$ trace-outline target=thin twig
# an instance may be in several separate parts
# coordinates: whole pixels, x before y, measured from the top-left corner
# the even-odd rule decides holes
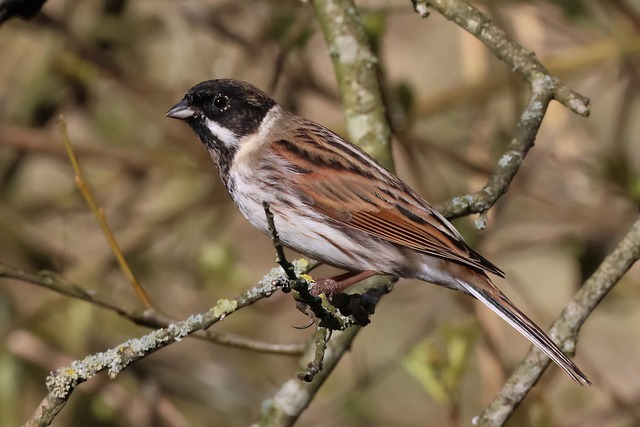
[[[343,316],[338,312],[337,308],[330,304],[325,297],[312,295],[310,288],[313,279],[298,276],[293,265],[287,261],[283,246],[280,240],[278,232],[274,222],[274,216],[269,207],[269,203],[265,201],[263,205],[270,235],[272,241],[276,251],[276,261],[281,267],[285,273],[288,279],[279,284],[283,289],[283,291],[288,292],[292,289],[294,290],[294,299],[301,304],[300,309],[306,315],[309,308],[313,314],[319,321],[319,327],[326,327],[332,330],[342,330],[355,324],[354,319],[348,316]]]
[[[270,235],[273,245],[276,251],[276,261],[282,268],[290,282],[297,282],[299,279],[295,273],[293,264],[289,263],[287,260],[283,245],[281,243],[278,231],[275,225],[273,213],[271,212],[269,203],[265,201],[263,205]],[[282,287],[284,292],[290,292],[291,288],[290,283],[287,288]]]
[[[318,373],[322,372],[323,368],[324,358],[328,342],[331,336],[332,332],[330,329],[323,327],[318,327],[314,336],[314,340],[315,348],[313,361],[308,364],[305,370],[297,375],[298,379],[307,382],[312,382],[315,377]]]
[[[292,426],[308,406],[320,388],[328,378],[337,364],[348,349],[360,330],[361,326],[355,326],[345,330],[335,333],[327,346],[323,360],[323,370],[315,376],[313,382],[305,382],[294,379],[287,380],[272,397],[263,404],[261,417],[256,424],[261,427]],[[385,280],[381,277],[377,279],[381,282]]]
[[[569,109],[579,115],[589,116],[589,100],[566,86],[558,78],[551,76],[547,69],[538,61],[533,53],[523,48],[476,8],[460,0],[412,0],[415,10],[424,14],[426,5],[432,7],[482,42],[500,59],[509,65],[512,71],[521,76],[530,86],[531,96],[527,106],[521,115],[514,137],[505,151],[495,164],[493,173],[483,188],[478,192],[454,198],[435,207],[448,218],[455,218],[473,213],[481,213],[480,219],[476,223],[478,229],[484,228],[486,221],[486,212],[504,195],[528,152],[533,145],[537,134],[551,99],[556,99]]]
[[[332,330],[343,330],[356,324],[365,325],[354,316],[344,316],[338,313],[338,308],[326,302],[326,297],[318,297],[311,294],[309,290],[309,283],[305,278],[299,277],[296,273],[294,265],[288,262],[274,221],[274,217],[269,204],[266,200],[263,205],[268,226],[269,233],[276,252],[276,261],[285,273],[288,279],[287,284],[289,291],[293,287],[295,300],[303,304],[303,312],[310,308],[314,316],[320,320],[315,335],[315,348],[313,361],[308,364],[306,369],[297,375],[298,379],[310,383],[323,368],[323,361],[328,341],[331,335]],[[384,292],[369,292],[363,296],[356,296],[360,304],[366,303],[366,321],[368,324],[368,315],[373,312],[372,308],[383,294],[391,291],[389,286],[379,286]]]
[[[73,149],[68,135],[66,122],[61,114],[58,121],[58,129],[71,164],[75,174],[75,183],[95,217],[113,253],[117,260],[122,271],[132,286],[136,294],[146,309],[156,309],[150,298],[129,266],[107,222],[103,208],[97,205],[90,189],[83,175]]]
[[[365,30],[353,1],[349,0],[313,0],[312,3],[331,53],[338,82],[340,87],[343,106],[350,140],[371,154],[387,168],[393,169],[393,158],[391,152],[390,138],[391,132],[385,116],[380,88],[378,82],[376,59],[370,49]],[[259,426],[290,426],[295,422],[314,397],[344,354],[350,347],[361,327],[355,326],[344,331],[336,333],[327,346],[323,359],[323,370],[309,383],[292,379],[285,382],[271,399],[265,403],[259,422]],[[369,284],[371,288],[383,287],[388,290],[394,283],[388,277],[378,277]]]

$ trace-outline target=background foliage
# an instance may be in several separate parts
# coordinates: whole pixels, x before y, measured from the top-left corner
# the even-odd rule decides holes
[[[338,94],[328,51],[311,6],[295,1],[49,0],[34,21],[8,20],[0,29],[0,262],[30,271],[52,270],[125,308],[139,304],[74,184],[71,169],[55,127],[57,115],[64,113],[79,160],[133,269],[157,305],[176,319],[206,310],[220,298],[232,296],[249,287],[274,265],[270,241],[250,227],[232,205],[205,150],[186,127],[163,116],[191,85],[210,78],[230,77],[247,80],[265,89],[287,108],[345,134]],[[640,8],[632,0],[531,2],[487,0],[476,4],[570,86],[592,99],[592,117],[583,119],[552,103],[535,146],[505,197],[491,210],[487,231],[475,232],[472,217],[455,222],[470,243],[509,274],[502,288],[540,324],[546,326],[631,224],[640,198],[639,107]],[[378,306],[377,313],[298,424],[302,426],[397,426],[466,424],[486,405],[529,344],[470,298],[424,284],[404,281]],[[485,181],[495,155],[510,139],[527,94],[526,87],[476,40],[436,13],[421,21],[406,0],[357,2],[380,60],[382,84],[394,130],[394,152],[398,174],[432,202],[477,190]],[[296,357],[262,354],[188,339],[160,351],[129,368],[113,382],[103,375],[80,387],[54,424],[61,426],[187,425],[242,426],[254,422],[264,401],[298,370]],[[28,418],[45,393],[44,380],[49,371],[148,331],[112,312],[20,282],[0,279],[0,411],[3,426],[18,425]],[[640,329],[638,270],[634,268],[593,314],[581,333],[576,360],[597,386],[582,389],[553,367],[510,421],[511,425],[628,426],[640,424],[640,380],[637,376]],[[288,295],[278,294],[226,319],[215,329],[275,343],[302,343],[312,332],[290,328],[306,322]]]

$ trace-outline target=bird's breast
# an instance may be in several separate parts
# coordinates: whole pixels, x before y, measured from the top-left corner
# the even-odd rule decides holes
[[[273,203],[268,193],[261,183],[259,177],[245,173],[242,169],[235,167],[231,169],[226,185],[228,191],[232,199],[245,218],[255,227],[264,233],[268,233],[268,227],[263,202]]]

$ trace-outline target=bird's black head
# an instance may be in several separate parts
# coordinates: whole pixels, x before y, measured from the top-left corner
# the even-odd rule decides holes
[[[166,113],[167,117],[183,120],[191,127],[209,151],[220,170],[221,175],[226,184],[227,175],[235,154],[244,137],[251,135],[257,132],[268,111],[277,103],[266,94],[252,85],[244,82],[228,79],[206,81],[198,84],[189,90],[181,101],[173,107]]]

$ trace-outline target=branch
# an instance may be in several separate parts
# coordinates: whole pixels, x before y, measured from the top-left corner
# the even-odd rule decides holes
[[[316,375],[323,371],[324,367],[324,360],[327,348],[327,345],[332,334],[332,330],[319,326],[316,330],[313,341],[315,350],[313,361],[308,364],[305,370],[297,375],[297,378],[301,381],[308,382],[312,382]]]
[[[185,320],[171,324],[164,328],[156,330],[140,338],[130,340],[107,351],[88,356],[80,361],[74,361],[70,366],[61,368],[49,376],[46,381],[49,392],[25,426],[48,426],[65,404],[76,387],[102,371],[107,370],[111,378],[115,378],[122,370],[132,363],[157,351],[166,346],[198,331],[204,331],[222,319],[240,309],[272,295],[278,288],[278,282],[282,280],[283,273],[280,268],[274,268],[271,272],[263,277],[258,286],[250,289],[232,299],[221,299],[215,306],[205,313],[193,315]],[[310,264],[300,259],[296,264],[296,274],[304,274],[308,269]]]
[[[578,291],[552,326],[549,334],[560,347],[567,353],[574,353],[579,330],[588,317],[600,302],[640,257],[640,217],[638,217],[628,232],[612,253],[608,255],[593,274]],[[475,425],[485,426],[501,426],[508,418],[538,380],[551,361],[537,347],[532,349],[521,364],[517,367],[494,400],[474,422]]]
[[[318,391],[321,386],[326,380],[349,347],[362,327],[355,326],[344,331],[335,333],[333,339],[328,343],[325,353],[323,371],[316,376],[313,382],[302,382],[296,379],[291,379],[285,382],[270,400],[266,401],[263,407],[261,417],[257,424],[261,427],[284,426],[292,426],[307,407]]]
[[[291,379],[285,382],[272,398],[265,402],[263,406],[262,414],[257,424],[262,427],[292,426],[308,406],[322,385],[328,378],[332,371],[348,349],[363,326],[356,325],[342,331],[334,332],[331,340],[327,341],[321,327],[317,330],[313,340],[308,343],[307,353],[313,353],[313,360],[297,379]],[[388,293],[397,279],[386,276],[378,276],[370,281],[364,294],[377,299],[384,294]],[[312,357],[306,354],[300,360],[308,360]],[[313,382],[307,382],[306,375],[312,376]]]
[[[107,222],[103,207],[98,206],[80,168],[79,163],[73,149],[68,135],[66,122],[61,114],[58,120],[58,129],[71,164],[75,175],[74,179],[77,186],[95,217],[123,273],[133,287],[134,291],[146,309],[157,311],[153,303],[137,278],[129,266],[112,231]]]
[[[270,235],[273,244],[276,252],[276,262],[279,264],[286,275],[286,279],[279,283],[285,293],[287,293],[294,289],[294,299],[299,303],[298,307],[305,315],[314,316],[319,320],[319,327],[326,328],[333,330],[343,330],[354,324],[353,319],[340,315],[336,309],[328,302],[326,297],[312,295],[310,288],[313,282],[311,277],[300,277],[296,274],[294,265],[287,260],[284,249],[274,222],[274,216],[269,207],[269,203],[265,201],[263,205]]]
[[[353,341],[362,328],[361,326],[354,326],[342,331],[334,332],[333,337],[327,344],[324,354],[322,371],[315,376],[312,382],[303,382],[296,379],[290,379],[283,384],[273,397],[263,404],[262,414],[257,424],[261,427],[292,426],[308,406],[322,385],[327,379],[339,361],[350,347]],[[377,277],[370,289],[376,289],[385,291],[394,283],[391,279],[383,277]],[[309,344],[309,351],[317,351],[316,341],[312,340]],[[303,356],[303,360],[308,360],[308,356]]]
[[[476,8],[460,0],[412,0],[415,10],[423,17],[427,16],[427,6],[432,7],[485,44],[496,56],[507,64],[511,70],[521,76],[530,86],[531,98],[518,123],[515,135],[505,152],[497,161],[490,179],[481,190],[475,193],[453,198],[447,202],[439,204],[436,208],[446,217],[455,218],[473,213],[482,213],[475,226],[480,229],[484,228],[486,220],[483,214],[487,212],[507,190],[526,155],[532,146],[551,99],[556,99],[573,112],[583,116],[589,116],[589,100],[570,89],[550,73],[536,58],[534,53],[523,48]]]
[[[529,150],[533,147],[536,136],[540,128],[553,94],[553,86],[548,78],[543,77],[533,85],[530,101],[521,116],[516,128],[516,133],[504,152],[495,164],[494,169],[487,182],[482,189],[475,193],[462,196],[455,197],[448,201],[437,205],[436,209],[447,218],[452,219],[474,213],[486,213],[507,191]],[[476,225],[480,230],[486,225],[482,222]]]
[[[385,117],[384,104],[377,76],[378,60],[371,51],[367,35],[359,14],[352,0],[313,0],[312,3],[321,26],[330,52],[342,98],[343,108],[350,140],[377,159],[386,168],[393,170],[394,166],[390,143],[390,129]]]
[[[136,324],[151,328],[164,328],[177,320],[164,315],[153,310],[137,310],[127,309],[102,298],[94,292],[85,289],[65,279],[56,273],[48,270],[43,270],[34,274],[0,263],[0,278],[13,279],[43,287],[65,296],[78,299],[114,312]],[[194,337],[214,343],[231,347],[248,349],[256,352],[296,356],[300,355],[303,351],[301,344],[279,344],[264,342],[232,334],[207,331],[202,331],[195,334]],[[303,271],[308,271],[315,267],[316,263],[309,262]],[[302,261],[298,261],[298,266],[302,266]]]
[[[312,4],[322,28],[332,58],[338,84],[340,88],[347,127],[350,140],[373,156],[386,167],[393,170],[393,163],[390,141],[390,129],[385,116],[381,92],[377,78],[377,59],[371,51],[360,17],[352,0],[313,0]],[[302,382],[296,379],[289,379],[264,406],[259,422],[260,426],[288,426],[293,424],[308,405],[357,335],[362,327],[354,326],[344,331],[336,333],[325,349],[323,360],[323,370],[315,376],[312,382]],[[392,283],[389,278],[377,277],[371,286],[375,289],[387,289]]]
[[[382,295],[391,291],[391,285],[397,278],[390,279],[389,285],[381,285],[368,290],[362,295],[358,294],[348,295],[343,293],[335,294],[330,302],[326,295],[317,296],[311,293],[312,278],[297,275],[295,266],[288,261],[274,221],[274,216],[269,207],[269,203],[265,201],[263,205],[271,239],[276,252],[276,261],[285,273],[287,279],[282,283],[275,283],[281,286],[284,292],[289,292],[292,288],[299,310],[310,317],[318,319],[317,329],[314,337],[315,348],[313,361],[309,363],[304,371],[296,376],[300,381],[312,382],[316,375],[323,370],[323,363],[327,345],[333,330],[344,330],[355,325],[364,326],[370,322],[369,317],[373,312]]]
[[[448,19],[452,21],[475,37],[489,48],[495,56],[507,64],[513,72],[519,74],[532,88],[536,81],[543,77],[548,77],[553,88],[553,98],[575,113],[585,117],[589,115],[589,99],[570,89],[557,78],[550,75],[549,71],[538,61],[534,53],[522,47],[476,8],[461,0],[412,0],[415,9],[424,8],[425,5],[432,7]]]

